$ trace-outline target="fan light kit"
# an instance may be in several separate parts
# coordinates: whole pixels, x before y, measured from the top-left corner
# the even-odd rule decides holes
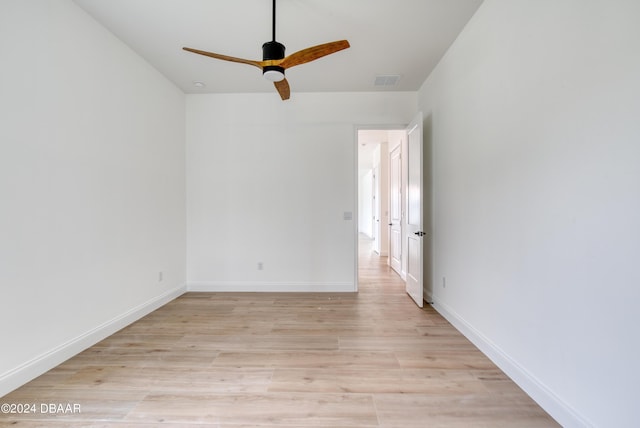
[[[287,100],[290,96],[290,88],[285,76],[285,70],[289,68],[309,62],[350,47],[348,40],[342,40],[323,44],[304,49],[285,57],[285,46],[276,41],[276,0],[273,0],[272,31],[272,41],[264,43],[262,47],[263,53],[263,61],[248,60],[195,49],[184,47],[183,49],[187,51],[217,59],[233,62],[242,63],[255,66],[261,69],[265,78],[270,81],[272,81],[282,100]]]

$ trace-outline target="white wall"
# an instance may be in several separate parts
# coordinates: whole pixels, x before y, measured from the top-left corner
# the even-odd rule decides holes
[[[273,93],[260,94],[187,95],[187,173],[188,259],[187,278],[190,289],[198,290],[323,291],[353,291],[355,286],[355,241],[357,229],[356,125],[404,123],[412,116],[417,104],[415,93],[337,93],[313,94],[295,93],[290,101],[284,103]],[[343,220],[345,211],[353,214],[353,220]],[[258,263],[263,263],[263,270],[258,269]]]
[[[565,426],[631,427],[640,425],[637,388],[640,383],[640,312],[637,305],[640,300],[640,90],[640,2],[633,0],[600,1],[570,0],[556,1],[486,0],[418,94],[420,107],[432,120],[434,195],[434,274],[436,307],[451,319]],[[446,289],[440,284],[446,276]]]
[[[377,246],[377,250],[380,256],[388,256],[389,236],[389,225],[390,220],[389,215],[389,174],[388,170],[389,166],[389,157],[388,142],[385,141],[380,143],[374,152],[374,166],[379,170],[378,189],[379,199],[377,202],[379,205],[379,222],[375,225],[379,230]]]
[[[365,234],[368,238],[373,238],[373,188],[373,172],[372,168],[360,173],[360,178],[358,183],[359,187],[358,196],[359,206],[358,210],[359,216],[359,221],[358,228],[359,232]]]
[[[3,0],[0,5],[0,205],[0,335],[2,342],[0,356],[0,396],[180,293],[185,281],[185,249],[184,94],[70,1],[30,0]]]

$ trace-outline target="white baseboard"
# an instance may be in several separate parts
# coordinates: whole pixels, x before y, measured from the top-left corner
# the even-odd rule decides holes
[[[550,415],[564,427],[593,427],[594,425],[581,415],[517,362],[460,316],[450,307],[434,298],[433,307],[457,329],[475,345]]]
[[[150,313],[183,294],[187,290],[184,285],[167,292],[144,303],[111,320],[106,322],[67,342],[62,344],[39,356],[11,370],[0,375],[0,398],[37,377],[102,340]]]
[[[293,283],[279,282],[191,282],[187,284],[187,290],[191,292],[356,292],[355,284],[351,283],[311,283],[297,282]]]

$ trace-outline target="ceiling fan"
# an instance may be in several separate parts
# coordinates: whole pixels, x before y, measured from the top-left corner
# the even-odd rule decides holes
[[[285,57],[285,46],[276,41],[276,0],[273,0],[272,35],[272,41],[264,43],[262,47],[263,53],[263,61],[248,60],[195,49],[183,47],[184,50],[198,54],[226,61],[248,64],[260,68],[263,72],[263,76],[268,80],[273,82],[282,100],[287,100],[290,96],[290,88],[285,76],[285,70],[298,65],[304,64],[328,55],[350,47],[348,40],[342,40],[323,44],[304,49]]]

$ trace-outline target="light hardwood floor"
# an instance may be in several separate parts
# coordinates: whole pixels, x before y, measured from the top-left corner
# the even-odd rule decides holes
[[[0,426],[37,427],[154,427],[315,427],[547,427],[558,425],[475,347],[429,306],[420,310],[405,293],[401,279],[386,266],[386,260],[373,255],[368,240],[361,240],[359,294],[292,294],[188,293],[94,346],[10,394],[0,399],[0,403],[32,403],[37,405],[37,414],[9,415],[0,413]],[[41,405],[51,404],[80,404],[80,414],[41,414]]]

